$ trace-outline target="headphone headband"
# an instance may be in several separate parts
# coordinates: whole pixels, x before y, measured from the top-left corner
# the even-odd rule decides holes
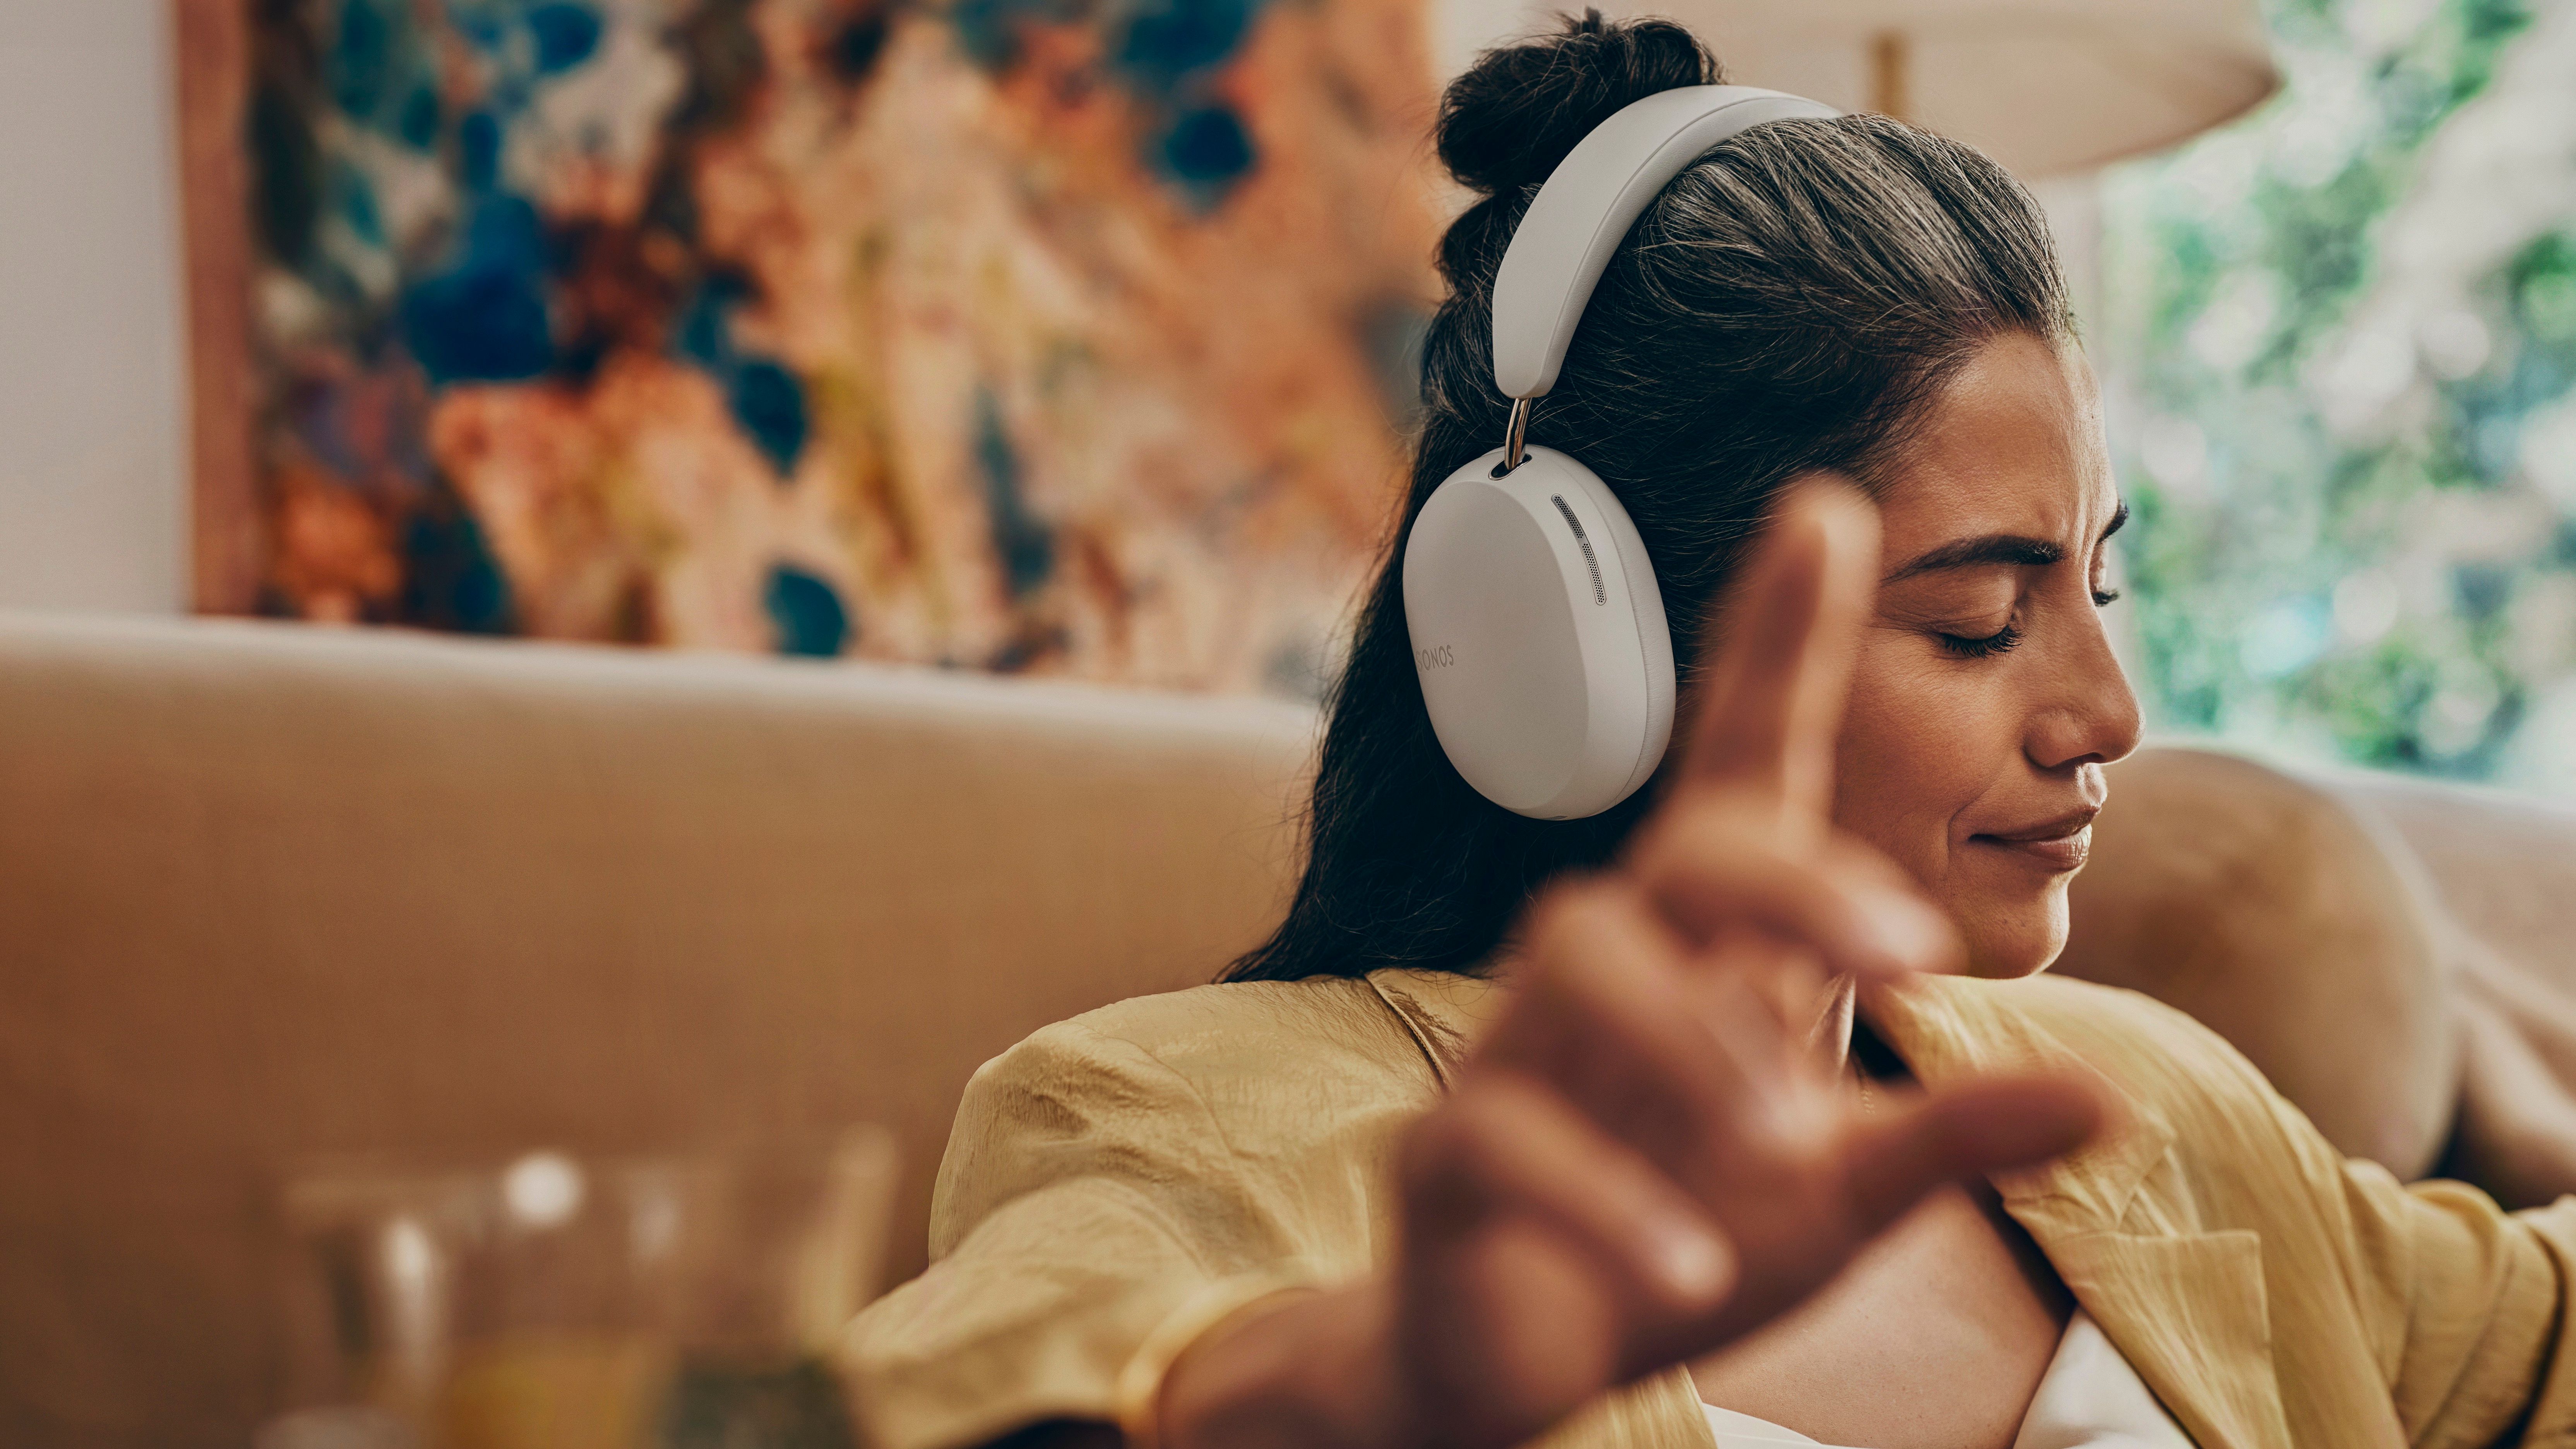
[[[1817,101],[1752,87],[1694,86],[1660,92],[1625,106],[1588,134],[1551,173],[1515,230],[1497,277],[1492,310],[1494,366],[1502,394],[1521,401],[1543,396],[1552,388],[1584,309],[1608,261],[1640,214],[1672,179],[1716,145],[1754,126],[1778,119],[1835,118],[1842,113]]]

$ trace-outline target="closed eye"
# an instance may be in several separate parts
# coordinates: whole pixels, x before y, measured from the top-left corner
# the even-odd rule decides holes
[[[1965,658],[1981,658],[2010,651],[2020,643],[2023,636],[2017,625],[2008,623],[2000,630],[1988,636],[1966,636],[1944,633],[1937,635],[1942,648],[1955,656]]]
[[[2106,549],[2110,538],[2121,530],[2131,518],[2129,506],[2123,500],[2118,506],[2112,518],[2097,540],[2093,553],[2094,564],[2093,571],[2094,577],[2099,578],[2103,570]],[[2122,598],[2120,591],[2097,588],[2092,589],[2092,598],[2096,607],[2106,607]]]

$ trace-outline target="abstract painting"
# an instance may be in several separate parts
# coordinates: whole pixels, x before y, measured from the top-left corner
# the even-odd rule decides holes
[[[1431,72],[1418,0],[253,0],[242,94],[251,486],[261,613],[543,637],[908,661],[1197,689],[1311,692],[1400,494],[1411,350],[1435,293],[1428,262],[1445,200],[1430,179]]]

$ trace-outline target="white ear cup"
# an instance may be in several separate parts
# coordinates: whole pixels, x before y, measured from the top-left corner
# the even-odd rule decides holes
[[[1669,743],[1674,711],[1674,654],[1659,589],[1634,525],[1610,489],[1571,456],[1532,446],[1521,466],[1498,478],[1499,448],[1451,474],[1426,502],[1409,532],[1403,564],[1404,601],[1415,662],[1432,723],[1444,751],[1465,780],[1485,797],[1523,816],[1561,820],[1593,816],[1621,802],[1650,777]]]

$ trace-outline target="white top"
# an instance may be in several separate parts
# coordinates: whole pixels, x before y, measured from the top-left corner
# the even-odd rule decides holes
[[[2014,1443],[2014,1449],[2194,1449],[2193,1441],[2180,1429],[2132,1367],[2092,1320],[2079,1309],[2073,1314],[2059,1346],[2036,1391]],[[1773,1449],[1777,1446],[1818,1446],[1820,1442],[1753,1416],[1703,1405],[1719,1449]],[[1819,1446],[1823,1449],[1850,1449],[1846,1446]]]

